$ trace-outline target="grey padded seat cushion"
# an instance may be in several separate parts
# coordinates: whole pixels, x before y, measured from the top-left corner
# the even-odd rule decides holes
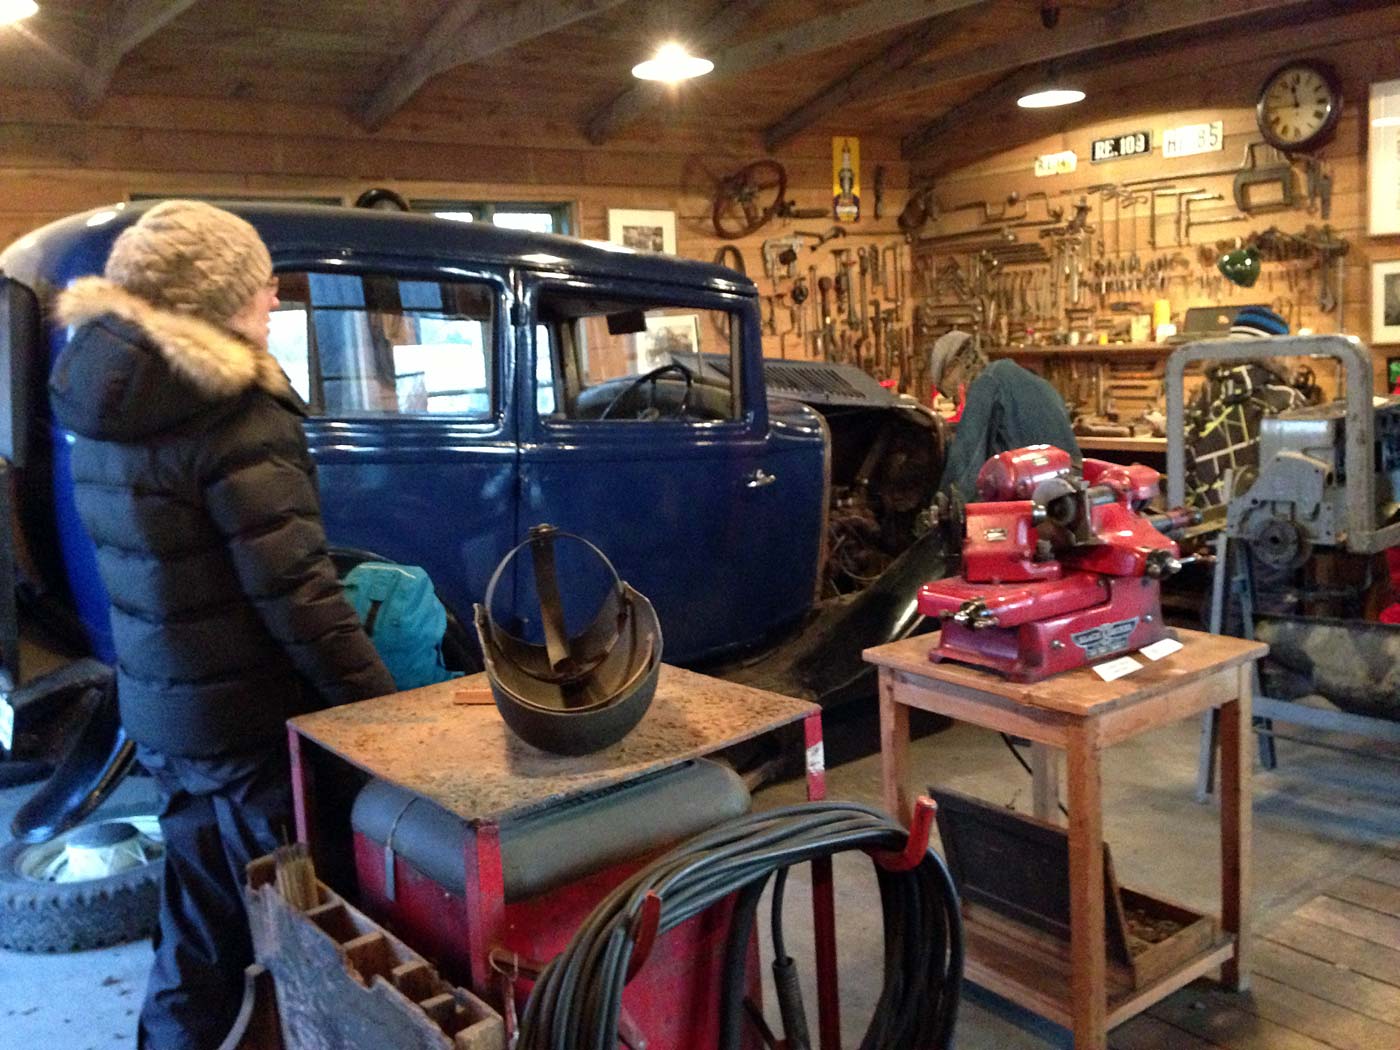
[[[751,800],[742,779],[726,765],[702,759],[603,791],[567,801],[530,816],[501,824],[500,835],[506,901],[517,901],[541,894],[592,872],[695,834],[748,812]],[[375,779],[361,790],[351,810],[352,829],[383,847],[392,829],[394,853],[455,895],[464,893],[464,849],[469,829],[465,821],[404,788]]]

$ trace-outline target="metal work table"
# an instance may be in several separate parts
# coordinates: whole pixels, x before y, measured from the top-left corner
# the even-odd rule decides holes
[[[969,921],[967,978],[1073,1030],[1076,1050],[1107,1050],[1107,1030],[1219,965],[1226,985],[1241,991],[1248,985],[1252,750],[1249,737],[1253,665],[1268,649],[1262,643],[1183,630],[1176,632],[1184,648],[1125,677],[1105,683],[1087,666],[1030,685],[1013,683],[992,672],[950,662],[932,663],[927,657],[938,636],[923,635],[867,650],[864,658],[880,668],[880,708],[884,798],[887,809],[908,824],[913,811],[907,787],[910,707],[922,709],[1034,741],[1037,747],[1036,816],[1051,820],[1057,809],[1057,777],[1050,748],[1065,750],[1068,760],[1070,911],[1070,980],[993,950]],[[1101,775],[1101,752],[1106,747],[1212,708],[1219,708],[1221,729],[1221,835],[1222,935],[1211,947],[1144,988],[1111,998],[1107,993]]]
[[[663,665],[654,701],[637,727],[617,745],[591,755],[568,757],[546,754],[521,741],[506,727],[493,704],[479,702],[488,682],[483,674],[300,716],[288,722],[297,837],[317,849],[315,769],[326,756],[426,797],[473,827],[466,849],[466,901],[474,991],[490,989],[489,953],[503,929],[505,909],[499,826],[503,822],[739,744],[790,724],[803,723],[809,800],[825,798],[825,780],[820,707],[809,702]],[[828,1050],[839,1048],[839,1021],[831,863],[828,859],[812,864],[822,1046]]]

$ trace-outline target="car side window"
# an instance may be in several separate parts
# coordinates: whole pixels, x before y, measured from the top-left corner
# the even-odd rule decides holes
[[[406,279],[374,274],[312,272],[279,274],[279,308],[273,315],[269,348],[314,413],[333,417],[448,414],[480,418],[490,417],[495,404],[493,357],[496,294],[490,285],[480,282]]]
[[[738,320],[735,314],[723,309],[597,298],[577,294],[553,292],[542,294],[536,312],[541,323],[535,339],[542,358],[546,347],[555,369],[553,419],[627,422],[677,420],[693,422],[731,420],[742,415],[738,392],[734,383]]]

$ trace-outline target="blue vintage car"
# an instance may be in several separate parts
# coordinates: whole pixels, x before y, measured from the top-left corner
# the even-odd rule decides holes
[[[318,466],[327,534],[338,548],[425,567],[451,612],[466,623],[496,564],[536,523],[546,521],[594,541],[659,611],[668,662],[715,668],[824,701],[846,696],[858,685],[860,649],[913,630],[916,587],[942,571],[941,545],[915,542],[918,515],[932,500],[941,465],[941,433],[933,413],[885,391],[854,367],[762,359],[759,299],[754,284],[733,269],[600,244],[409,214],[329,207],[251,203],[230,206],[256,226],[270,248],[281,286],[270,346],[312,411],[305,429]],[[73,613],[94,654],[112,659],[107,600],[71,495],[67,438],[49,416],[44,382],[69,333],[48,321],[53,291],[101,270],[114,238],[148,206],[133,203],[71,216],[27,235],[0,254],[0,451],[14,470],[22,582],[37,611]]]

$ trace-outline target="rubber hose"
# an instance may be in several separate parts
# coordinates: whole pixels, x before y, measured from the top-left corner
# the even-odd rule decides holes
[[[659,935],[732,895],[740,894],[729,944],[740,964],[725,967],[729,986],[721,1022],[727,1032],[735,1030],[734,1014],[742,1015],[744,965],[758,897],[769,876],[788,867],[848,850],[901,851],[908,837],[904,828],[871,808],[849,803],[814,803],[750,815],[726,823],[687,841],[632,875],[597,905],[568,946],[542,972],[521,1015],[519,1050],[611,1050],[617,1045],[617,1022],[633,948],[637,917],[649,893],[661,899]],[[934,852],[929,851],[911,872],[878,871],[885,937],[884,988],[861,1050],[925,1047],[941,1050],[951,1045],[962,975],[962,932],[956,894],[946,868]]]

